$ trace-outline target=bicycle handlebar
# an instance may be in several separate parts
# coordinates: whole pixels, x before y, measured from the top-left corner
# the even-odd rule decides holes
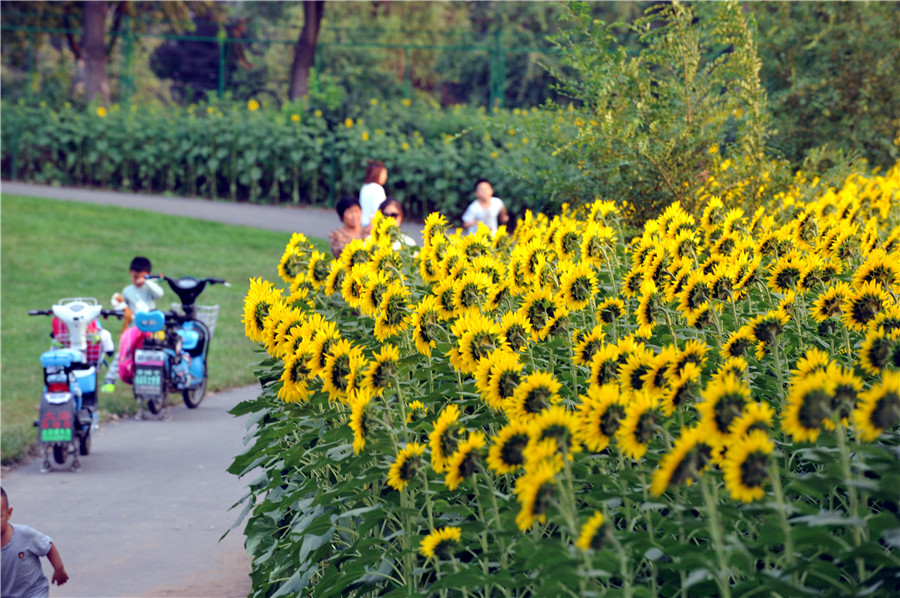
[[[120,320],[124,318],[124,312],[120,311],[108,310],[101,310],[100,315],[106,318],[110,316],[116,317]],[[43,310],[29,310],[28,315],[31,316],[50,315],[54,315],[53,311],[49,309]]]
[[[53,314],[52,310],[29,310],[28,315],[30,316],[47,315],[51,315]]]

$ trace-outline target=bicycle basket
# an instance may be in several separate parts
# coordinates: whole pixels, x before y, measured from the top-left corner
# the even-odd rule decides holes
[[[205,324],[209,331],[210,337],[213,338],[218,315],[220,309],[219,305],[195,305],[194,317]],[[180,304],[172,303],[172,309],[179,314],[184,314]]]
[[[99,364],[102,358],[101,344],[98,332],[87,332],[86,363],[94,365]],[[54,340],[51,344],[51,348],[69,348],[71,344],[68,332],[59,332],[54,335]]]

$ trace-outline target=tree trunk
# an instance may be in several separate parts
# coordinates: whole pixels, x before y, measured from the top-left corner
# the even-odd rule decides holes
[[[291,77],[289,89],[289,99],[293,101],[307,95],[309,90],[309,80],[310,70],[314,63],[314,59],[321,22],[324,10],[324,0],[304,0],[304,24],[295,48],[295,53],[291,69]]]
[[[99,98],[105,103],[110,103],[110,91],[107,70],[107,59],[105,43],[105,21],[107,6],[107,1],[85,1],[84,6],[84,23],[82,44],[85,70],[85,86],[86,100],[89,102]]]

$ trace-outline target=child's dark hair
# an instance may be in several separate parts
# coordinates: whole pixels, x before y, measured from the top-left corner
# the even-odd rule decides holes
[[[489,180],[485,178],[481,178],[479,179],[478,179],[473,187],[473,191],[478,189],[477,188],[482,182],[486,183],[491,184]]]
[[[4,501],[6,501],[7,507],[9,504],[9,502],[7,494],[4,489],[0,486],[0,495]]]
[[[148,258],[141,256],[136,256],[131,262],[130,266],[130,270],[136,272],[152,272],[152,267],[151,262]]]

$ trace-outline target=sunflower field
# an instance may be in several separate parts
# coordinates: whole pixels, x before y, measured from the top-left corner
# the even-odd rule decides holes
[[[530,213],[513,230],[460,235],[437,212],[427,218],[422,246],[393,249],[399,232],[389,219],[376,219],[372,237],[352,243],[335,260],[314,250],[301,234],[293,235],[278,266],[279,283],[252,279],[244,306],[246,336],[260,346],[260,396],[235,407],[235,415],[253,414],[245,451],[229,470],[250,480],[236,527],[244,522],[255,596],[431,595],[442,596],[890,596],[900,585],[900,164],[888,173],[853,174],[840,188],[821,188],[818,179],[797,175],[791,188],[746,214],[708,180],[697,215],[674,204],[635,232],[623,227],[620,206],[601,199],[553,217]]]

